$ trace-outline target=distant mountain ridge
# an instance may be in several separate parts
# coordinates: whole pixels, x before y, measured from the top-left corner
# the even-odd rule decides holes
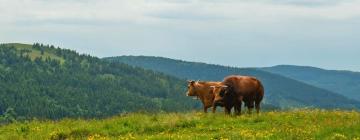
[[[319,68],[306,66],[283,65],[279,65],[277,66],[262,68],[262,70],[281,75],[309,84],[322,88],[330,90],[343,95],[350,98],[360,101],[360,72],[356,72],[341,70],[342,71],[336,70],[327,70]]]
[[[108,61],[124,63],[131,65],[165,73],[171,75],[184,79],[193,79],[221,81],[224,77],[232,74],[249,75],[257,77],[264,83],[266,97],[265,102],[284,108],[305,107],[334,108],[359,108],[360,106],[359,102],[345,97],[336,93],[294,80],[277,74],[270,73],[258,68],[242,68],[228,67],[203,63],[189,62],[160,57],[136,56],[121,56],[115,57],[102,58]]]

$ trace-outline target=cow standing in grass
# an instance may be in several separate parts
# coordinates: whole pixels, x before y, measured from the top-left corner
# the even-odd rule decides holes
[[[223,82],[219,85],[213,87],[213,93],[215,97],[214,102],[214,106],[220,105],[225,107],[225,113],[230,115],[232,107],[234,107],[235,113],[235,115],[240,115],[241,113],[241,109],[242,103],[243,101],[248,108],[248,113],[250,114],[255,105],[258,114],[260,110],[260,102],[262,101],[264,94],[264,88],[261,82],[257,79],[253,77],[247,76],[239,76],[233,75],[225,78]]]
[[[188,90],[186,94],[188,96],[196,96],[196,98],[200,99],[203,105],[204,112],[207,113],[207,109],[211,107],[212,107],[212,111],[214,114],[216,110],[216,106],[213,106],[214,96],[212,87],[215,86],[221,85],[221,82],[206,82],[192,81],[188,81]]]

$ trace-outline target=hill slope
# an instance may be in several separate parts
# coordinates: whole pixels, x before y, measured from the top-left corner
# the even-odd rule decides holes
[[[337,108],[359,108],[360,106],[359,102],[347,98],[341,95],[319,88],[288,78],[253,68],[237,68],[201,63],[188,62],[158,57],[134,56],[121,56],[119,57],[115,57],[103,58],[106,60],[113,62],[120,62],[153,70],[158,71],[184,79],[191,79],[212,80],[221,81],[225,76],[233,74],[248,75],[258,77],[263,83],[265,87],[265,92],[266,96],[265,101],[266,103],[278,106],[282,108],[303,107]]]
[[[333,91],[343,95],[349,98],[355,99],[360,101],[360,72],[343,71],[331,70],[326,70],[318,68],[305,66],[280,65],[278,66],[263,68],[263,70],[273,73],[279,74],[284,76],[304,82],[315,86]]]
[[[135,111],[182,111],[192,109],[196,104],[194,101],[184,96],[186,82],[173,77],[151,71],[133,67],[125,64],[113,63],[104,61],[98,58],[87,55],[81,55],[74,51],[36,44],[32,45],[20,44],[0,44],[0,115],[4,114],[6,110],[12,110],[16,117],[20,118],[45,118],[56,119],[66,117],[84,117],[88,118],[97,117],[105,117],[121,113]]]
[[[123,115],[101,120],[80,120],[68,119],[57,121],[33,121],[25,123],[16,123],[3,126],[0,126],[0,139],[35,139],[33,140],[51,139],[55,140],[62,139],[94,139],[98,140],[109,139],[136,139],[163,140],[174,139],[187,140],[192,139],[201,140],[220,139],[239,140],[254,139],[258,140],[299,139],[325,139],[344,140],[342,139],[356,140],[360,139],[360,113],[353,111],[332,111],[310,110],[298,110],[300,111],[278,112],[263,112],[259,115],[244,115],[240,117],[227,117],[222,114],[183,113],[157,114],[139,114],[141,113]]]

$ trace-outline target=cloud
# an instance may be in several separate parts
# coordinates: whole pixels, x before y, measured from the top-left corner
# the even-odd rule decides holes
[[[350,67],[354,69],[360,70],[359,66],[354,64],[356,59],[360,59],[358,55],[360,42],[357,38],[360,34],[360,0],[0,0],[0,42],[40,42],[58,45],[99,56],[124,55],[151,55],[164,56],[182,59],[240,66],[267,66],[286,63],[291,64],[311,65],[332,68]],[[240,58],[233,61],[229,61],[234,55]],[[254,55],[258,57],[247,60]],[[198,53],[206,49],[206,53]],[[239,52],[246,52],[239,56]]]
[[[311,7],[326,6],[335,6],[343,3],[350,2],[354,2],[354,0],[261,0],[264,2],[275,4],[281,4],[290,5]]]
[[[180,20],[192,21],[197,22],[202,21],[207,22],[210,20],[228,22],[228,20],[254,22],[269,22],[281,20],[286,20],[299,18],[302,19],[307,18],[312,19],[320,18],[338,20],[356,18],[360,16],[360,2],[357,0],[287,0],[280,1],[274,0],[226,0],[221,1],[209,0],[104,0],[100,1],[96,0],[0,0],[0,23],[6,23],[10,24],[18,22],[26,22],[26,21],[50,24],[71,24],[118,23],[151,24],[158,23],[177,22]]]

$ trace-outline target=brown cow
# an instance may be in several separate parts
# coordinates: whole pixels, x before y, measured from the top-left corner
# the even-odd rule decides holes
[[[188,96],[195,96],[199,99],[200,99],[203,105],[204,112],[207,113],[207,109],[211,107],[212,107],[212,111],[214,114],[216,110],[216,106],[213,106],[214,97],[213,90],[212,86],[216,86],[221,84],[221,82],[206,82],[192,81],[188,81],[188,90],[186,94]]]
[[[243,101],[248,108],[248,112],[251,113],[252,108],[254,107],[254,102],[258,114],[260,110],[260,102],[262,101],[264,94],[264,89],[262,84],[260,81],[253,77],[247,76],[239,76],[233,75],[225,78],[221,85],[219,85],[212,89],[215,96],[214,103],[214,105],[223,105],[225,108],[225,113],[230,115],[232,107],[236,108],[235,109],[235,114],[240,116],[241,112],[241,106]]]

